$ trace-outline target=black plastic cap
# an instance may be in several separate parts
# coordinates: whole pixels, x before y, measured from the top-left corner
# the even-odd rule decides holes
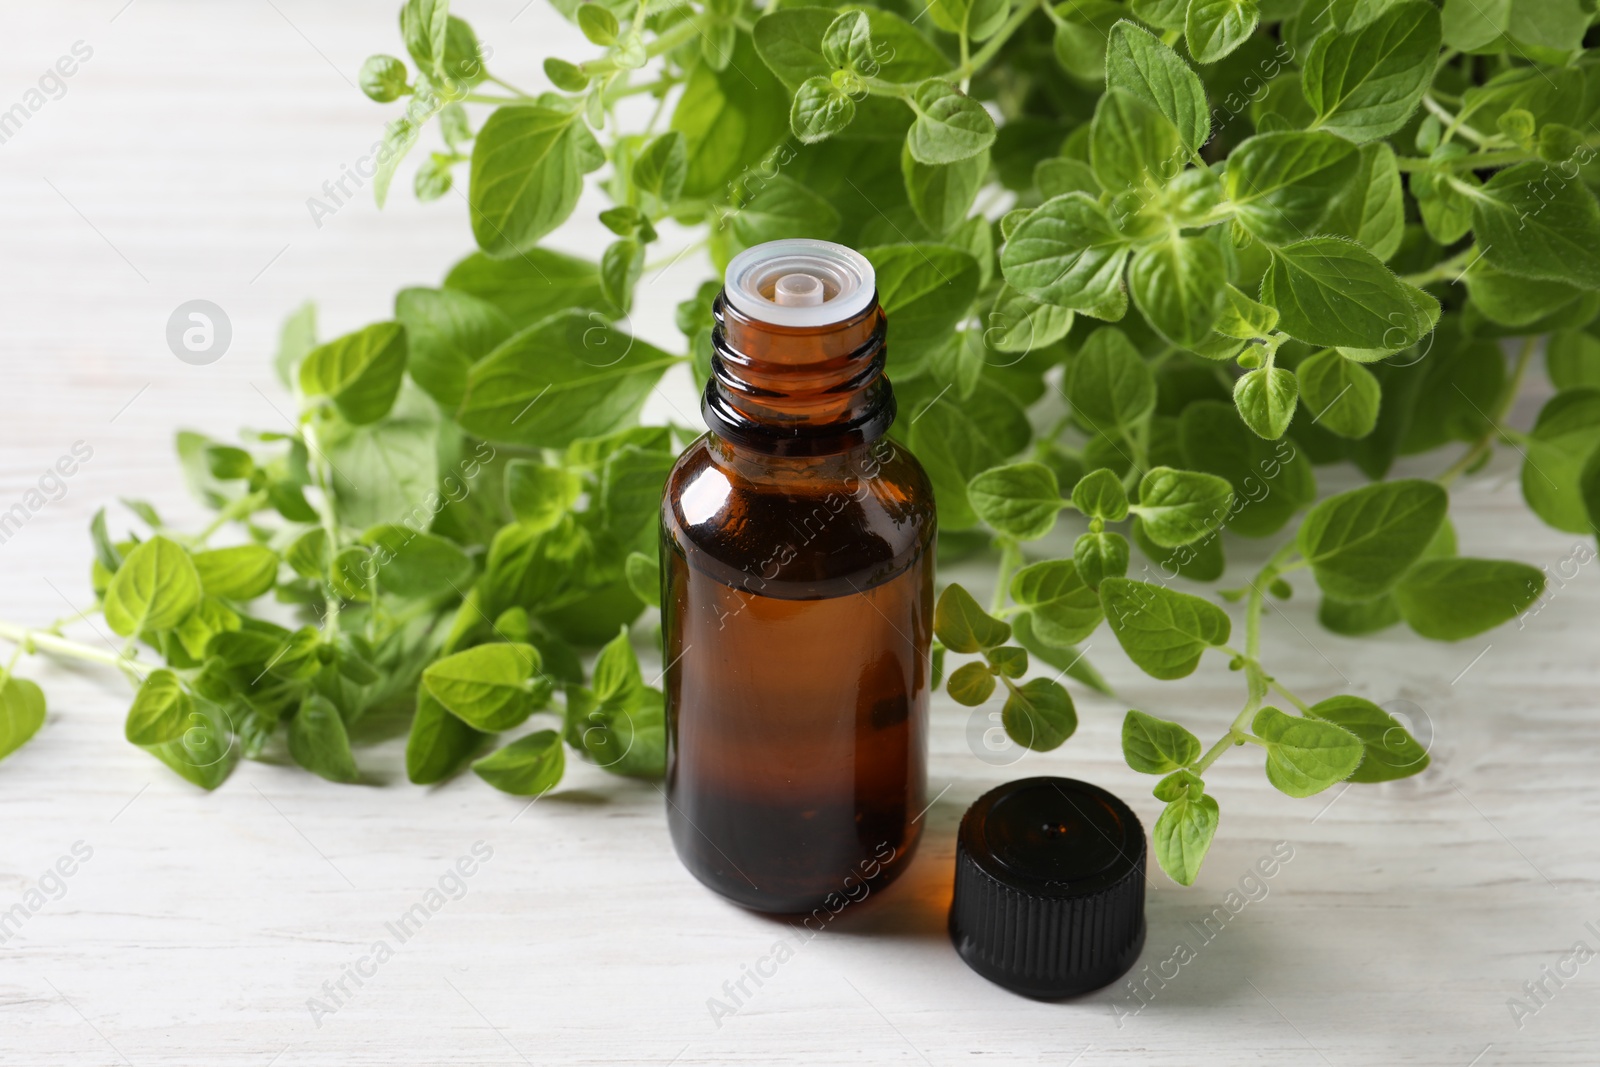
[[[1146,849],[1143,827],[1128,805],[1098,786],[1066,778],[1036,777],[1008,783],[982,796],[965,812],[958,835],[954,895],[948,921],[956,952],[980,975],[1016,993],[1040,999],[1055,999],[1086,993],[1111,983],[1130,969],[1142,950],[1146,931],[1144,913]]]

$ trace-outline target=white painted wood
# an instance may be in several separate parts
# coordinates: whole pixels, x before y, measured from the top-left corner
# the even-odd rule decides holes
[[[1024,773],[1077,774],[1119,791],[1149,824],[1159,806],[1118,757],[1118,722],[1129,705],[1177,718],[1214,737],[1233,715],[1243,688],[1218,662],[1173,685],[1144,680],[1100,637],[1094,652],[1123,697],[1079,695],[1080,733],[1059,751],[994,768],[969,753],[966,710],[936,703],[927,840],[904,881],[840,916],[718,1026],[706,1004],[794,930],[730,907],[696,885],[673,858],[656,789],[578,767],[558,792],[529,809],[468,777],[428,790],[404,782],[399,738],[361,752],[381,787],[336,787],[285,765],[247,763],[218,794],[201,795],[119,737],[128,689],[108,671],[29,661],[52,701],[45,729],[0,767],[0,910],[12,908],[76,842],[93,853],[0,949],[0,1062],[11,1064],[735,1063],[1438,1064],[1594,1063],[1600,1031],[1600,963],[1589,963],[1518,1029],[1506,1004],[1580,939],[1600,949],[1600,846],[1596,846],[1600,564],[1589,563],[1526,624],[1454,646],[1398,635],[1358,642],[1320,632],[1306,584],[1267,629],[1269,661],[1307,697],[1345,691],[1418,704],[1434,729],[1434,768],[1419,779],[1294,802],[1271,791],[1248,752],[1229,753],[1211,776],[1224,813],[1219,841],[1194,889],[1153,879],[1146,963],[1156,968],[1180,939],[1198,952],[1141,1010],[1124,988],[1058,1006],[1016,999],[965,970],[944,935],[954,829],[964,807],[989,786]],[[115,495],[142,496],[184,523],[201,517],[182,491],[169,447],[174,428],[276,427],[286,402],[267,365],[282,314],[315,295],[328,333],[387,316],[397,287],[434,282],[471,241],[460,198],[419,207],[403,187],[381,215],[364,193],[315,227],[304,202],[369,148],[386,114],[346,84],[370,51],[400,52],[393,0],[320,4],[305,0],[115,0],[45,5],[9,0],[0,9],[0,108],[8,107],[80,39],[94,54],[0,150],[1,511],[79,440],[94,454],[0,551],[0,618],[47,621],[88,603],[86,520]],[[1511,456],[1460,483],[1453,505],[1464,551],[1556,566],[1579,539],[1545,529],[1520,505]],[[538,61],[554,47],[583,48],[542,0],[462,0],[509,81],[542,86]],[[195,297],[216,301],[233,321],[232,349],[210,367],[179,363],[162,340],[171,309]],[[493,856],[403,945],[387,928],[480,840]],[[1208,945],[1192,929],[1279,840],[1295,855]],[[644,287],[636,328],[672,345],[671,307],[704,268],[692,261]],[[306,1004],[382,938],[395,952],[318,1024]],[[592,255],[604,237],[584,208],[559,242]],[[693,416],[686,380],[651,404],[654,418]]]

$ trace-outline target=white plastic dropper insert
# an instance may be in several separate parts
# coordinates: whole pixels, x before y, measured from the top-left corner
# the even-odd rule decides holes
[[[788,239],[759,244],[735,256],[725,271],[725,295],[730,304],[746,317],[772,325],[801,328],[826,326],[854,318],[871,305],[875,294],[875,272],[870,262],[859,253],[843,245],[814,239]]]

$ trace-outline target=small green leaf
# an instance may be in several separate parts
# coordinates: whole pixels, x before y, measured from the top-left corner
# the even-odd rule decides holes
[[[501,106],[492,112],[475,139],[472,153],[469,200],[473,231],[479,247],[494,257],[511,258],[530,251],[538,241],[566,220],[577,203],[586,170],[592,170],[594,139],[575,112],[541,105]]]
[[[189,727],[179,739],[155,745],[146,746],[146,750],[186,780],[204,789],[214,790],[229,776],[239,757],[240,748],[233,735],[228,717],[221,709],[209,700],[194,698]]]
[[[1064,687],[1051,679],[1035,678],[1019,686],[1013,686],[1002,709],[1002,724],[1011,740],[1033,751],[1049,751],[1058,747],[1074,733],[1077,727],[1077,717],[1071,696]]]
[[[1343,357],[1337,350],[1329,349],[1304,360],[1295,372],[1299,382],[1301,400],[1312,416],[1312,423],[1342,437],[1361,438],[1371,433],[1376,425],[1382,397],[1382,389],[1376,377],[1362,365]]]
[[[1128,288],[1135,305],[1160,335],[1178,347],[1191,348],[1210,337],[1223,307],[1227,270],[1219,245],[1204,237],[1183,237],[1175,234],[1142,248],[1132,259],[1128,275]]]
[[[823,141],[847,128],[855,118],[856,102],[826,77],[816,76],[807,79],[796,91],[792,102],[789,121],[793,133],[802,143],[813,144]]]
[[[1125,760],[1133,770],[1143,773],[1164,775],[1188,766],[1200,758],[1202,747],[1200,741],[1187,729],[1176,723],[1159,719],[1137,710],[1130,710],[1125,717],[1122,730],[1122,746]]]
[[[264,545],[244,544],[225,548],[199,551],[193,554],[192,561],[206,595],[247,602],[271,590],[276,583],[279,561],[277,554]]]
[[[830,24],[821,41],[821,50],[824,61],[834,68],[862,72],[872,69],[874,62],[870,26],[867,16],[863,12],[856,11],[842,13]]]
[[[107,589],[103,610],[107,622],[114,632],[124,637],[170,629],[178,625],[199,604],[201,597],[200,577],[187,551],[166,537],[157,535],[131,549]]]
[[[1276,310],[1256,301],[1229,283],[1224,289],[1224,299],[1215,327],[1218,332],[1228,337],[1242,340],[1263,339],[1270,335],[1277,326],[1278,314]]]
[[[1290,716],[1271,706],[1259,709],[1252,722],[1251,732],[1264,743],[1267,751],[1266,773],[1270,783],[1281,792],[1294,797],[1308,797],[1350,777],[1363,760],[1364,748],[1361,738],[1330,721]]]
[[[419,597],[461,590],[470,583],[473,569],[472,561],[463,550],[450,540],[435,534],[420,532],[402,524],[384,524],[367,529],[362,535],[362,543],[372,548],[375,577],[378,591],[404,597]]]
[[[990,698],[996,686],[994,674],[986,664],[974,662],[963,665],[951,673],[946,687],[952,699],[965,706],[973,707],[980,706]]]
[[[645,248],[641,241],[631,238],[625,238],[609,244],[602,255],[600,267],[601,291],[606,300],[626,314],[631,310],[634,290],[642,274],[645,260]]]
[[[826,239],[833,236],[839,225],[839,213],[827,200],[803,184],[782,175],[775,175],[752,183],[754,191],[734,202],[736,211],[731,217],[733,232],[744,245],[754,245],[769,241],[800,237]]]
[[[1186,147],[1197,152],[1209,139],[1211,124],[1205,91],[1198,76],[1172,49],[1135,23],[1123,19],[1112,28],[1106,52],[1106,78],[1108,88],[1129,92],[1156,108],[1177,128]]]
[[[1176,547],[1197,541],[1217,530],[1228,516],[1233,496],[1229,481],[1214,475],[1163,467],[1151,468],[1140,481],[1139,502],[1130,509],[1141,518],[1144,531],[1153,543],[1162,547]]]
[[[1282,131],[1258,134],[1242,142],[1226,159],[1225,188],[1238,220],[1250,233],[1271,244],[1287,244],[1314,234],[1336,194],[1349,186],[1360,165],[1360,154],[1353,144],[1328,132]]]
[[[564,774],[565,756],[560,734],[553,730],[540,730],[523,737],[474,762],[471,767],[477,775],[492,786],[506,793],[521,796],[539,796],[556,786]]]
[[[363,93],[376,102],[383,103],[392,102],[404,94],[408,87],[408,70],[404,62],[393,56],[379,54],[370,56],[364,61],[358,76],[358,83]]]
[[[1512,275],[1576,284],[1586,289],[1600,289],[1600,206],[1583,182],[1564,175],[1562,169],[1539,163],[1527,163],[1500,171],[1472,196],[1473,228],[1487,261]]]
[[[1228,616],[1219,607],[1197,597],[1152,584],[1108,576],[1100,583],[1100,594],[1108,622],[1120,645],[1137,666],[1155,678],[1169,680],[1184,677],[1193,672],[1207,648],[1226,644],[1232,627]]]
[[[1358,168],[1354,176],[1330,202],[1324,224],[1328,231],[1357,240],[1382,261],[1387,261],[1399,250],[1405,231],[1405,209],[1403,188],[1395,152],[1386,142],[1378,141],[1361,145]]]
[[[389,413],[398,394],[407,363],[406,331],[398,322],[384,322],[371,325],[313,349],[299,365],[300,390],[308,397],[327,396],[347,421],[357,425],[375,422]]]
[[[1096,630],[1104,615],[1098,594],[1079,576],[1076,562],[1069,560],[1052,560],[1032,564],[1021,569],[1013,576],[1009,591],[1013,601],[1028,612],[1031,632],[1040,640],[1052,646],[1064,648],[1083,640]]]
[[[347,731],[338,709],[321,694],[313,693],[307,695],[295,715],[290,719],[287,730],[289,753],[297,764],[330,781],[350,784],[359,781],[360,773],[351,752]]]
[[[1307,717],[1333,723],[1352,733],[1361,741],[1364,754],[1361,764],[1349,778],[1352,782],[1369,783],[1395,780],[1418,774],[1429,766],[1430,758],[1427,752],[1398,721],[1381,707],[1365,699],[1353,696],[1338,696],[1318,702],[1304,712]]]
[[[1190,53],[1199,62],[1209,64],[1222,59],[1243,44],[1253,33],[1260,18],[1260,12],[1257,0],[1190,0],[1185,21],[1185,35]]]
[[[0,759],[5,758],[29,740],[42,725],[46,716],[46,703],[44,693],[36,683],[7,672],[0,672]]]
[[[463,429],[491,440],[512,442],[537,447],[563,447],[580,438],[600,436],[632,424],[654,385],[675,359],[671,355],[610,325],[599,314],[572,310],[551,316],[518,333],[472,367],[457,419]]]
[[[1154,409],[1156,394],[1154,377],[1134,346],[1122,331],[1114,327],[1100,327],[1088,337],[1077,355],[1068,365],[1064,379],[1065,390],[1075,415],[1095,432],[1109,435],[1132,428]]]
[[[1039,463],[1026,462],[986,470],[968,482],[968,497],[978,516],[1001,533],[1024,541],[1042,538],[1054,527],[1057,515],[1066,503],[1061,497],[1053,470]]]
[[[1329,596],[1346,601],[1370,600],[1388,591],[1423,553],[1444,520],[1448,504],[1447,492],[1434,482],[1410,479],[1375,484],[1333,496],[1317,504],[1307,515],[1298,532],[1299,548],[1310,564],[1318,584]]]
[[[125,738],[135,745],[152,745],[178,740],[189,727],[194,704],[177,675],[171,670],[159,669],[150,673],[141,684],[130,707],[125,723]]]
[[[516,459],[508,463],[505,472],[507,501],[512,513],[519,522],[535,530],[551,529],[576,504],[583,487],[581,476],[563,467],[552,467],[535,460]]]
[[[1168,774],[1152,789],[1152,795],[1163,802],[1169,802],[1187,797],[1197,798],[1205,793],[1204,782],[1199,776],[1186,769],[1180,769]]]
[[[1275,250],[1262,286],[1262,301],[1275,307],[1280,315],[1279,328],[1290,336],[1316,346],[1397,350],[1410,346],[1428,334],[1439,317],[1439,304],[1433,297],[1400,280],[1362,246],[1340,238],[1314,237]]]
[[[1001,254],[1001,268],[1007,282],[1020,291],[1042,302],[1085,312],[1101,311],[1109,304],[1123,298],[1122,275],[1131,247],[1129,240],[1116,228],[1098,201],[1084,193],[1071,193],[1053,198],[1032,211],[1010,234]]]
[[[952,584],[941,594],[935,607],[934,628],[938,640],[949,650],[961,654],[972,654],[1004,644],[1010,638],[1011,626],[987,614],[961,585]]]
[[[460,404],[470,368],[513,333],[510,320],[491,303],[453,289],[406,288],[395,297],[395,317],[405,327],[407,355],[406,368],[413,380],[441,405],[450,410]]]
[[[1459,640],[1477,635],[1495,627],[1522,613],[1544,593],[1545,577],[1540,569],[1514,561],[1462,558],[1422,560],[1412,567],[1395,587],[1394,594],[1401,616],[1421,636],[1437,640]]]
[[[993,145],[996,134],[994,122],[985,108],[948,81],[931,77],[919,84],[911,101],[916,117],[907,135],[906,145],[916,162],[933,165],[953,163],[976,155]]]
[[[1023,677],[1027,673],[1029,662],[1028,652],[1023,648],[1012,646],[1005,646],[986,651],[985,657],[993,668],[1001,675],[1014,679]]]
[[[1178,884],[1188,886],[1194,883],[1217,830],[1220,816],[1217,801],[1209,795],[1195,793],[1191,790],[1167,804],[1158,818],[1152,832],[1152,840],[1157,860],[1163,870]]]
[[[635,551],[629,553],[624,563],[625,578],[629,588],[637,597],[647,605],[659,608],[661,604],[661,578],[659,561],[656,556]]]
[[[1312,43],[1301,78],[1301,90],[1316,115],[1314,127],[1325,129],[1359,143],[1397,132],[1415,110],[1434,77],[1441,37],[1438,9],[1423,0],[1401,0],[1358,29],[1322,34]]]
[[[1129,502],[1121,480],[1109,469],[1101,468],[1090,472],[1082,477],[1073,488],[1071,495],[1073,506],[1089,517],[1111,522],[1121,521],[1129,514]]]
[[[1105,531],[1097,533],[1092,532],[1079,535],[1074,546],[1074,561],[1080,575],[1090,587],[1098,590],[1103,581],[1109,577],[1121,578],[1126,574],[1130,557],[1130,552],[1127,540],[1119,533]]]
[[[1126,190],[1157,190],[1176,177],[1186,166],[1188,155],[1178,130],[1160,111],[1137,96],[1120,90],[1108,90],[1097,103],[1090,136],[1090,162],[1097,180],[1107,192],[1120,193]]]
[[[450,713],[421,686],[419,686],[416,711],[411,724],[406,747],[406,764],[409,781],[419,785],[433,784],[444,780],[456,772],[490,735],[475,729]]]
[[[620,27],[617,17],[608,9],[599,3],[580,3],[577,9],[577,22],[580,30],[591,43],[604,47],[611,46],[617,42]]]
[[[419,67],[433,73],[440,72],[444,59],[448,35],[448,0],[405,0],[400,12],[401,34],[408,51]]]
[[[908,198],[917,218],[935,235],[944,235],[955,229],[965,221],[988,171],[990,161],[987,151],[955,163],[932,166],[920,163],[913,157],[907,145],[902,147],[901,171]],[[828,209],[838,219],[830,205]]]
[[[655,137],[639,154],[632,166],[632,180],[636,189],[653,197],[660,205],[669,205],[675,202],[681,194],[687,172],[687,147],[684,135],[676,130]]]
[[[999,352],[1024,354],[1046,348],[1067,336],[1075,320],[1075,312],[1055,305],[1042,303],[1005,282],[996,295],[992,309],[987,317],[983,340],[987,346]]]
[[[592,688],[597,699],[602,702],[626,702],[635,700],[644,687],[641,671],[625,626],[603,647],[595,662]]]
[[[1294,372],[1275,366],[1258,368],[1243,375],[1234,383],[1234,401],[1242,419],[1251,430],[1264,439],[1273,440],[1283,437],[1294,415],[1298,399],[1298,381]]]
[[[511,728],[523,722],[534,709],[529,680],[540,666],[540,655],[532,645],[497,643],[478,646],[437,660],[423,671],[422,680],[428,692],[453,714],[477,729],[492,732]]]

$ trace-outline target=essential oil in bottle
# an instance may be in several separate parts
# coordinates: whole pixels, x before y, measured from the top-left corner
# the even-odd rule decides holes
[[[753,247],[732,260],[714,310],[712,373],[701,405],[710,431],[686,449],[667,479],[662,510],[662,564],[669,826],[680,859],[699,880],[740,905],[772,913],[808,913],[833,898],[853,900],[896,876],[911,859],[926,798],[926,718],[930,679],[935,513],[930,483],[915,458],[886,434],[896,411],[885,369],[887,321],[877,302],[872,264],[845,246],[814,240],[786,240]]]

